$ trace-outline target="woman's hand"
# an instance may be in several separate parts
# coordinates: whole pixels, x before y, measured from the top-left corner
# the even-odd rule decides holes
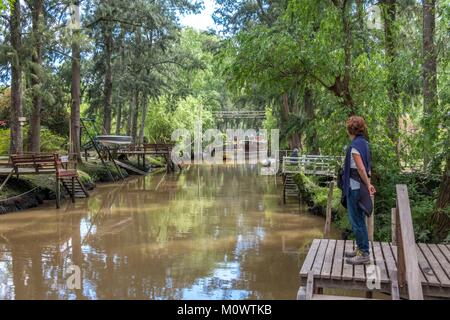
[[[368,188],[371,195],[375,195],[377,192],[376,188],[371,184],[369,184]]]

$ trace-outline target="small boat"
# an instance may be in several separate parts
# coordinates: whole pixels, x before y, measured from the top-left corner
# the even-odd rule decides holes
[[[108,146],[110,146],[131,145],[132,143],[132,137],[128,136],[108,135],[104,135],[100,136],[97,136],[96,139],[102,144]]]

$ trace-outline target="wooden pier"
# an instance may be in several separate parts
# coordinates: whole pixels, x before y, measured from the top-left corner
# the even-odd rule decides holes
[[[302,286],[299,292],[299,298],[329,299],[333,296],[322,296],[323,289],[332,288],[336,289],[357,290],[370,294],[377,292],[394,295],[393,287],[398,286],[399,296],[415,300],[426,298],[441,298],[450,299],[450,246],[442,244],[416,244],[415,240],[407,188],[401,184],[397,188],[397,208],[392,210],[392,222],[393,238],[391,243],[377,242],[370,242],[371,254],[371,261],[369,265],[363,266],[353,266],[346,263],[345,253],[355,250],[355,243],[351,241],[324,239],[317,239],[313,241],[300,272]],[[378,288],[370,289],[367,283],[371,283],[376,280],[379,284]],[[314,293],[308,292],[308,286],[311,290],[311,283],[314,283]],[[333,297],[338,300],[344,297]]]
[[[135,156],[139,159],[142,159],[142,164],[145,168],[146,162],[145,158],[147,155],[154,156],[161,156],[165,159],[167,167],[167,172],[169,173],[175,171],[175,167],[173,161],[172,163],[171,156],[172,150],[174,146],[171,144],[145,144],[141,145],[133,145],[121,148],[117,152],[118,155],[131,156]]]
[[[351,290],[356,290],[364,292],[378,290],[368,290],[367,284],[377,275],[373,272],[379,272],[380,287],[379,292],[390,294],[392,272],[397,272],[397,255],[398,248],[391,243],[370,242],[371,254],[371,264],[366,266],[353,266],[346,264],[344,254],[355,250],[355,243],[351,241],[322,239],[317,239],[313,242],[300,272],[301,282],[306,284],[309,272],[313,272],[315,278],[314,281],[319,288],[337,288]],[[419,274],[424,296],[433,297],[450,298],[450,247],[445,245],[427,244],[418,244],[416,248],[418,257],[420,270]]]
[[[70,155],[63,160],[58,154],[22,154],[20,155],[12,155],[10,158],[10,163],[4,166],[0,167],[0,176],[6,177],[0,186],[0,190],[8,181],[12,176],[29,175],[55,175],[56,206],[60,209],[61,189],[61,184],[67,193],[71,198],[72,202],[74,202],[76,198],[84,198],[89,197],[89,194],[79,179],[78,172],[76,168],[76,161],[70,161]]]

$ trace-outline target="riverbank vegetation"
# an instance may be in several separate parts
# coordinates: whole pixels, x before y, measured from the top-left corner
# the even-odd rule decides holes
[[[82,162],[82,146],[89,141],[80,129],[80,118],[94,119],[102,134],[130,135],[134,143],[170,141],[173,129],[184,128],[192,131],[196,120],[202,119],[204,129],[216,127],[224,128],[227,124],[213,115],[215,111],[238,110],[266,111],[266,121],[234,120],[227,125],[281,130],[281,149],[299,148],[302,154],[342,155],[349,140],[343,127],[348,116],[358,114],[367,119],[373,156],[373,182],[377,187],[376,207],[377,238],[388,239],[390,212],[395,203],[395,184],[408,183],[418,237],[422,241],[442,241],[449,238],[450,220],[450,166],[449,39],[448,26],[450,21],[449,0],[434,1],[385,0],[377,4],[370,0],[310,0],[248,1],[216,0],[214,18],[218,30],[198,31],[180,25],[179,15],[200,12],[201,1],[163,1],[32,0],[5,2],[0,19],[0,156],[23,152],[68,152],[77,154]],[[324,189],[312,187],[314,206],[323,202]],[[95,180],[105,174],[90,171],[90,163],[79,167]],[[25,123],[18,122],[20,117],[28,119]]]

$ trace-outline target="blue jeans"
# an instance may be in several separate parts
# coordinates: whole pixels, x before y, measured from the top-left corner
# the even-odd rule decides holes
[[[370,253],[368,235],[367,227],[366,222],[366,216],[363,210],[359,207],[358,202],[360,195],[360,190],[349,190],[347,197],[347,203],[349,219],[352,227],[353,232],[355,236],[358,249],[364,253],[368,254]]]

